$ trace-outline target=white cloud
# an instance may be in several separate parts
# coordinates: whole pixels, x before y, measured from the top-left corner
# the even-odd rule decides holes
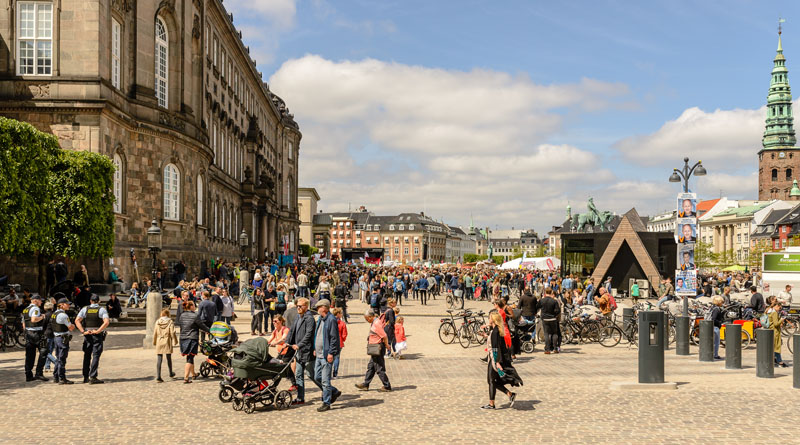
[[[296,0],[227,0],[224,4],[227,10],[234,13],[235,18],[249,15],[252,19],[254,14],[256,19],[268,21],[273,26],[279,27],[282,30],[287,30],[293,27],[295,23],[296,11]]]
[[[560,129],[564,115],[615,107],[630,99],[627,85],[586,79],[570,84],[539,85],[524,76],[488,70],[457,71],[406,65],[370,59],[336,62],[312,55],[285,62],[270,80],[271,89],[283,97],[297,118],[302,132],[300,181],[305,186],[316,186],[323,198],[324,211],[344,210],[350,205],[364,205],[378,213],[424,210],[451,223],[466,223],[471,211],[478,222],[541,228],[562,218],[566,197],[573,191],[600,187],[616,179],[593,153],[570,145],[548,145],[547,138]]]
[[[706,168],[722,171],[739,170],[742,165],[756,166],[756,154],[760,148],[766,114],[766,107],[756,110],[739,109],[708,112],[694,107],[685,110],[677,119],[667,122],[658,130],[652,134],[635,136],[624,139],[615,144],[615,148],[624,154],[629,160],[645,166],[659,165],[668,161],[673,163],[688,155],[692,160],[702,160]]]
[[[281,34],[290,30],[295,26],[296,12],[296,0],[227,0],[224,4],[227,11],[233,13],[235,26],[242,32],[243,42],[250,47],[250,56],[261,66],[272,63],[279,46],[278,42]]]

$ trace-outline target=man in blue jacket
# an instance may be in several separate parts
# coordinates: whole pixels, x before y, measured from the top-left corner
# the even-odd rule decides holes
[[[427,304],[427,290],[429,285],[427,280],[423,274],[417,282],[418,290],[422,306]]]
[[[315,357],[315,383],[320,384],[323,393],[322,400],[323,404],[316,410],[320,413],[331,409],[331,405],[342,393],[331,385],[332,367],[334,357],[340,353],[340,347],[338,321],[330,312],[330,301],[322,298],[315,306],[319,315],[314,333],[313,348],[313,353]]]
[[[308,373],[309,378],[321,389],[322,387],[320,383],[314,379],[313,371],[314,371],[313,363],[311,363],[314,346],[315,320],[309,311],[308,313],[309,301],[307,298],[299,298],[296,304],[297,316],[287,336],[286,343],[295,351],[296,365],[295,375],[297,391],[297,396],[292,404],[299,405],[304,404],[304,371]]]

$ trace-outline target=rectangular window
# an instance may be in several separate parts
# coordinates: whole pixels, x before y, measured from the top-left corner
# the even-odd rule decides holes
[[[395,256],[399,255],[399,249],[400,248],[396,247],[394,249],[394,254]]]
[[[121,52],[121,27],[119,23],[116,19],[112,19],[112,26],[111,30],[112,38],[111,63],[111,79],[112,85],[116,88],[120,88],[120,74]]]
[[[409,249],[410,248],[406,247],[404,249],[404,255],[407,255],[405,256],[409,255]]]
[[[49,2],[19,2],[17,19],[18,25],[17,71],[18,75],[52,75],[52,23],[53,5]]]
[[[215,163],[218,163],[219,159],[217,139],[218,126],[216,122],[213,123],[212,131],[212,135],[211,139],[212,145],[212,149],[214,153]]]
[[[417,256],[419,255],[419,247],[414,247],[414,255]]]
[[[226,53],[224,49],[222,49],[221,52],[221,59],[220,57],[221,64],[220,71],[222,79],[224,80],[226,76],[225,77],[226,60]]]
[[[213,64],[215,67],[218,66],[219,43],[218,39],[219,38],[215,35],[213,39]]]

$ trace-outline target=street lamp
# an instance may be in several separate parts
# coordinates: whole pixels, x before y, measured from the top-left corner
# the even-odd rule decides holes
[[[152,284],[157,282],[156,278],[158,269],[157,258],[158,253],[161,251],[162,245],[162,232],[158,225],[157,221],[154,218],[151,223],[151,227],[147,231],[147,237],[148,247],[153,259],[151,275]]]
[[[688,304],[688,295],[683,295],[682,315],[676,318],[676,351],[677,355],[689,355],[689,327]],[[688,184],[690,176],[704,176],[708,173],[702,165],[702,160],[689,167],[689,157],[684,157],[684,165],[682,169],[674,169],[669,178],[669,182],[678,183],[683,182],[683,192],[688,193]]]
[[[689,158],[685,156],[684,160],[685,164],[682,170],[673,169],[673,172],[669,178],[669,182],[679,183],[683,180],[683,189],[684,193],[688,193],[688,182],[693,173],[696,176],[705,176],[707,173],[706,169],[702,166],[702,161],[698,161],[695,165],[689,168]]]
[[[241,253],[242,263],[244,263],[246,257],[245,253],[246,249],[249,245],[249,239],[248,235],[244,229],[243,227],[241,234],[239,236],[239,244],[241,249]]]

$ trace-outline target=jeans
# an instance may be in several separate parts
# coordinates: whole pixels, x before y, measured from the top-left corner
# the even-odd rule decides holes
[[[297,294],[298,298],[303,297],[307,297],[308,287],[306,286],[298,286],[297,289]]]
[[[720,339],[720,327],[715,326],[714,329],[714,357],[718,357],[719,355]]]
[[[54,372],[54,378],[57,380],[66,380],[65,371],[65,367],[69,352],[69,341],[65,341],[64,336],[55,336],[55,354],[56,360]]]
[[[323,391],[322,398],[323,404],[327,405],[331,405],[332,394],[337,393],[339,390],[331,385],[331,379],[333,364],[328,362],[326,357],[320,357],[316,357],[315,370],[315,380],[321,383],[322,393]]]
[[[310,380],[317,386],[322,390],[322,385],[315,379],[314,372],[313,363],[302,363],[297,360],[296,365],[295,377],[297,390],[297,396],[296,400],[301,401],[301,402],[305,400],[304,382],[304,378],[303,374],[305,370],[306,371]]]
[[[54,338],[47,338],[47,353],[46,357],[45,370],[48,371],[50,370],[51,362],[54,367],[56,363],[56,359],[53,353],[55,346],[55,342]]]
[[[225,322],[226,324],[231,325],[232,317],[230,316],[223,316],[222,315],[221,320]]]
[[[103,353],[103,343],[105,335],[101,333],[102,334],[88,335],[84,336],[83,350],[84,354],[83,361],[83,367],[82,369],[84,378],[92,377],[97,379],[100,355]]]
[[[474,299],[474,289],[471,287],[466,287],[466,291],[465,289],[466,294],[466,298],[470,299],[470,300]]]
[[[333,377],[338,377],[338,372],[340,360],[340,354],[338,354],[334,356],[333,366],[333,370],[332,373]]]
[[[258,333],[263,331],[263,312],[254,312],[251,322],[251,332]]]
[[[661,298],[657,301],[656,308],[660,308],[663,303],[672,300],[672,297],[669,295],[665,295],[665,296]]]
[[[774,352],[775,364],[778,364],[783,362],[782,357],[780,352]]]

